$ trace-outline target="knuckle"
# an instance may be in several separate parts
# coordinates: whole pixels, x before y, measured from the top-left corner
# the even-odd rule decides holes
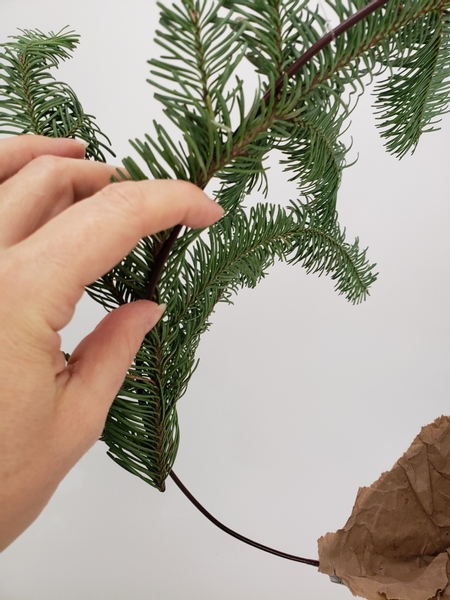
[[[51,155],[43,155],[35,158],[27,165],[24,167],[32,176],[35,183],[35,188],[37,191],[57,188],[59,190],[63,190],[67,182],[69,171],[67,167],[67,162],[69,159]]]
[[[60,157],[55,156],[51,155],[43,155],[35,158],[30,164],[31,167],[39,172],[44,176],[52,179],[52,181],[61,174],[64,170],[63,164],[64,160]]]
[[[102,193],[106,195],[109,203],[118,205],[118,207],[122,207],[127,210],[135,211],[140,209],[144,200],[144,190],[135,182],[122,182],[110,184],[102,190]]]

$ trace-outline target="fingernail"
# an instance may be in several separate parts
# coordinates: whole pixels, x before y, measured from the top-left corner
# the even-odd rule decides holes
[[[162,304],[158,305],[158,308],[160,312],[160,317],[158,318],[161,318],[165,312],[167,308],[167,304],[165,303],[161,303]]]
[[[147,323],[148,331],[149,331],[156,325],[163,315],[167,307],[166,303],[161,303],[163,304],[158,305],[156,309],[152,312],[150,317],[149,318]]]
[[[86,149],[88,148],[89,144],[90,143],[86,141],[81,139],[75,138],[74,139],[75,141],[80,144]]]
[[[215,209],[218,215],[216,220],[220,220],[223,216],[225,213],[224,209],[223,208],[218,202],[214,201],[213,201],[215,205],[216,208]]]

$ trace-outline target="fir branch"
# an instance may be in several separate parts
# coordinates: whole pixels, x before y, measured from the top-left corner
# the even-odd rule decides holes
[[[109,447],[108,455],[119,464],[151,485],[164,492],[165,481],[175,459],[179,441],[179,430],[176,410],[172,401],[170,380],[160,375],[166,371],[163,355],[153,350],[157,344],[149,346],[143,344],[127,377],[108,415],[106,424],[102,437]],[[192,372],[192,366],[189,362],[188,368],[183,369],[189,374],[184,382],[185,387]],[[176,367],[178,370],[185,365],[182,359]]]
[[[161,60],[153,59],[149,61],[153,78],[149,81],[159,90],[154,97],[164,105],[166,115],[182,131],[187,151],[181,154],[188,160],[190,180],[195,182],[207,173],[212,161],[225,153],[232,132],[229,105],[233,103],[237,90],[227,93],[225,88],[244,55],[245,49],[239,42],[241,30],[231,32],[228,26],[229,16],[221,17],[219,12],[223,4],[223,0],[213,4],[196,0],[182,0],[179,6],[168,7],[159,3],[161,11],[160,28],[156,33],[156,42],[167,52]],[[155,150],[164,157],[164,147],[152,141]]]
[[[258,73],[264,75],[272,82],[282,79],[286,69],[299,57],[296,48],[301,37],[301,29],[309,30],[309,26],[314,18],[312,14],[310,19],[305,21],[303,13],[307,10],[307,0],[300,2],[294,0],[267,2],[258,0],[254,3],[247,0],[226,0],[225,5],[235,17],[231,24],[236,30],[240,27],[245,26],[242,36],[249,48],[246,57],[256,68]]]
[[[115,156],[110,147],[109,139],[102,133],[91,115],[85,113],[80,102],[74,92],[67,84],[56,81],[48,70],[59,66],[60,61],[68,59],[79,42],[79,36],[65,28],[56,34],[51,32],[47,35],[39,31],[23,30],[20,35],[11,37],[13,41],[0,45],[0,134],[12,135],[30,133],[52,137],[72,137],[88,142],[86,157],[105,162],[104,150]]]
[[[206,239],[200,237],[191,245],[183,245],[182,238],[169,257],[159,284],[159,299],[167,304],[167,312],[162,322],[147,337],[111,410],[102,439],[108,443],[110,457],[162,491],[175,457],[173,451],[179,435],[175,406],[184,393],[196,366],[195,355],[201,336],[209,328],[211,315],[218,302],[230,303],[233,294],[243,287],[255,287],[276,260],[284,260],[291,264],[300,264],[309,272],[330,275],[336,282],[336,290],[353,302],[363,301],[375,278],[372,265],[368,264],[364,251],[360,252],[357,239],[352,245],[347,244],[337,224],[325,232],[314,214],[305,208],[293,205],[289,211],[273,205],[259,204],[247,214],[242,210],[236,210],[208,229]],[[135,274],[136,285],[143,290],[146,280],[144,270]]]
[[[441,10],[430,12],[419,22],[414,22],[401,30],[402,41],[398,50],[399,57],[395,62],[394,73],[387,79],[377,85],[378,96],[375,106],[380,122],[381,136],[387,139],[386,148],[400,158],[408,152],[415,150],[422,133],[436,130],[435,126],[441,115],[448,111],[450,84],[450,12]]]
[[[302,195],[302,203],[306,202],[312,211],[320,218],[323,225],[333,224],[335,220],[337,196],[341,181],[343,170],[346,166],[346,156],[348,149],[338,140],[350,111],[337,94],[316,93],[309,94],[302,110],[298,110],[297,115],[288,122],[276,121],[271,130],[274,140],[274,148],[282,151],[286,157],[279,162],[286,165],[285,171],[295,173],[289,180],[298,182],[298,188]]]
[[[203,322],[207,321],[217,302],[221,301],[230,302],[230,296],[243,287],[254,288],[277,259],[293,264],[300,263],[309,272],[331,275],[337,281],[336,288],[338,292],[346,294],[349,300],[359,302],[363,300],[375,278],[372,271],[373,266],[366,263],[365,252],[359,253],[357,241],[350,246],[336,223],[327,233],[320,227],[320,219],[310,209],[292,204],[289,212],[276,205],[258,204],[247,214],[240,209],[225,217],[217,224],[208,229],[208,242],[201,237],[183,257],[182,264],[175,258],[171,269],[183,269],[175,299],[169,299],[171,287],[162,279],[163,297],[172,309],[174,323],[183,323],[185,319],[191,320],[191,307],[195,314],[201,309]]]

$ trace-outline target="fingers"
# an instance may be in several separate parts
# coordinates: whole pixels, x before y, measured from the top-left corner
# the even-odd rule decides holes
[[[72,434],[74,439],[78,439],[81,431],[86,432],[87,436],[84,440],[87,448],[77,449],[84,451],[97,440],[103,428],[107,413],[146,334],[158,322],[165,308],[144,300],[124,305],[108,314],[90,335],[83,340],[71,355],[66,371],[59,376],[63,391],[61,398],[60,410],[64,423],[62,429],[65,439]]]
[[[0,140],[0,184],[15,174],[31,161],[39,156],[52,154],[50,155],[72,158],[83,158],[85,155],[85,150],[83,146],[75,140],[62,138],[50,138],[41,136],[29,135],[23,135]]]
[[[7,247],[19,242],[31,234],[45,223],[77,201],[93,195],[111,182],[111,177],[116,171],[115,167],[100,163],[45,155],[37,158],[23,167],[20,172],[14,175],[0,186],[0,218],[3,225],[0,231],[0,247]],[[38,144],[42,150],[46,144]],[[81,146],[76,142],[74,146]]]
[[[36,303],[38,299],[46,299],[41,303],[47,312],[48,323],[57,331],[67,324],[69,318],[68,307],[74,306],[81,296],[84,287],[94,281],[118,263],[136,244],[141,238],[172,227],[179,223],[194,228],[206,227],[220,218],[223,213],[222,208],[206,196],[199,188],[187,182],[168,180],[117,183],[110,185],[94,196],[72,206],[47,223],[14,248],[20,251],[22,264],[26,265],[27,273],[39,273],[39,278],[30,276],[26,284],[29,296]],[[22,280],[26,275],[22,272]]]

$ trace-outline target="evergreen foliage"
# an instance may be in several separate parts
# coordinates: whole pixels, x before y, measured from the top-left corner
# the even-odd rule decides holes
[[[67,60],[79,42],[79,36],[66,28],[55,34],[51,32],[47,35],[39,31],[22,30],[20,35],[11,37],[11,41],[0,45],[0,134],[21,134],[30,133],[52,137],[64,137],[77,138],[88,143],[86,157],[106,162],[103,149],[112,154],[109,140],[99,129],[92,116],[85,113],[75,93],[67,84],[56,81],[48,70],[57,67],[61,61]]]
[[[223,219],[205,232],[185,229],[174,244],[156,288],[156,299],[169,305],[164,317],[146,338],[109,413],[102,439],[108,444],[111,458],[161,491],[174,462],[179,439],[176,403],[185,391],[196,365],[195,353],[202,333],[209,327],[211,315],[217,302],[229,302],[241,287],[255,287],[276,259],[303,266],[307,271],[331,276],[338,292],[355,304],[365,299],[376,274],[357,241],[348,243],[337,219],[336,201],[348,150],[340,140],[357,99],[370,78],[377,77],[377,121],[388,150],[399,158],[415,148],[422,133],[435,129],[440,115],[447,109],[449,94],[449,38],[450,0],[392,0],[349,29],[297,70],[291,68],[307,49],[326,33],[326,22],[315,4],[307,0],[177,0],[174,5],[159,4],[161,16],[155,39],[164,54],[149,61],[152,85],[169,121],[179,132],[178,140],[161,123],[154,123],[154,133],[131,143],[145,166],[128,157],[123,162],[132,180],[150,177],[187,179],[204,188],[213,178],[218,184],[217,200],[227,210]],[[76,102],[68,92],[63,103],[59,90],[43,69],[65,58],[76,42],[73,34],[44,35],[38,32],[24,32],[13,44],[3,45],[2,94],[0,120],[2,131],[10,130],[13,113],[21,116],[24,131],[31,131],[25,98],[12,95],[9,80],[24,79],[17,56],[25,56],[23,48],[39,38],[39,57],[32,72],[34,105],[40,106],[38,122],[47,126],[36,132],[53,135],[67,135],[67,121],[50,118],[56,108],[60,115]],[[109,310],[121,304],[145,297],[158,259],[171,231],[144,239],[116,267],[88,288],[88,293]],[[249,210],[244,208],[245,197],[257,188],[270,195],[264,161],[273,149],[282,153],[286,176],[297,183],[298,195],[286,208],[262,202]],[[367,4],[364,0],[325,0],[328,7],[342,21]],[[245,63],[253,65],[257,78],[256,90],[249,95],[241,70]],[[91,135],[100,133],[89,120]]]

